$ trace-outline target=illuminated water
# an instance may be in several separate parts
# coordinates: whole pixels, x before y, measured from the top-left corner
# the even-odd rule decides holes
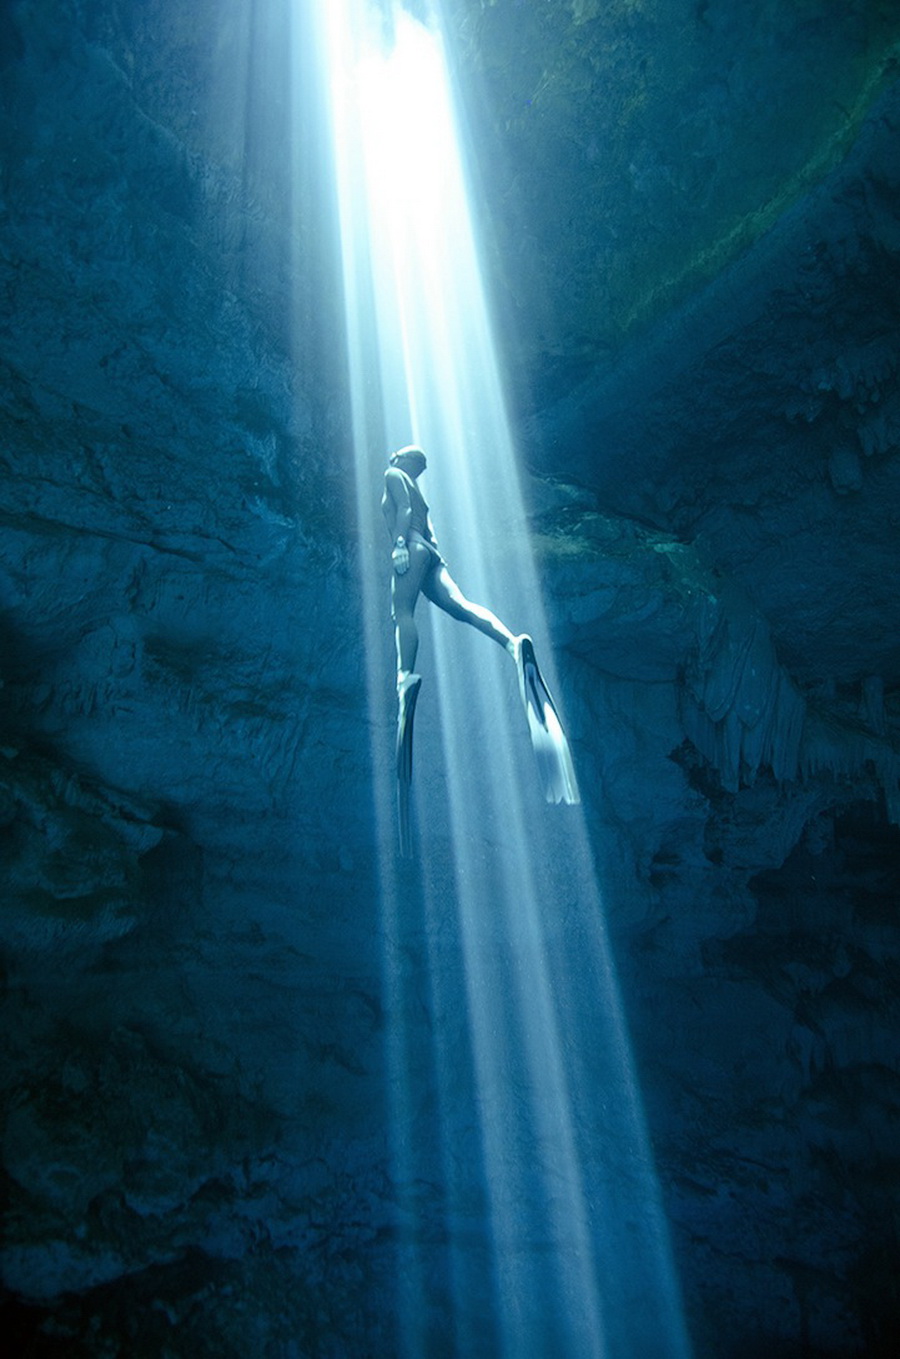
[[[602,907],[581,809],[547,807],[539,791],[512,663],[498,646],[419,601],[421,694],[416,725],[414,864],[397,859],[392,758],[394,657],[389,617],[390,546],[378,507],[388,451],[417,441],[430,457],[422,485],[453,574],[468,596],[493,608],[514,631],[531,631],[551,687],[558,693],[484,294],[441,38],[403,12],[354,0],[330,0],[322,14],[324,50],[330,76],[357,482],[361,580],[379,842],[393,1173],[398,1189],[397,1307],[403,1355],[575,1359],[597,1356],[686,1359],[688,1350],[654,1173],[604,929]]]

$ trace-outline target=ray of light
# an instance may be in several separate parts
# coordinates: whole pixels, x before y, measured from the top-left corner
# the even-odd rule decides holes
[[[376,792],[394,1176],[398,1201],[398,1302],[401,1353],[567,1359],[686,1359],[690,1351],[581,808],[547,808],[537,783],[513,666],[500,647],[421,604],[423,688],[416,730],[416,864],[405,866],[396,859],[391,755],[393,658],[388,618],[389,551],[377,504],[387,452],[414,440],[429,452],[428,488],[442,548],[467,595],[497,610],[514,631],[530,630],[557,689],[487,307],[442,41],[434,14],[427,28],[395,4],[332,0],[323,9],[323,53],[329,69],[359,521],[359,559]]]

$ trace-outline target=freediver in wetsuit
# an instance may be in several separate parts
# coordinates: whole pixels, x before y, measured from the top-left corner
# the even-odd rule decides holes
[[[466,622],[505,648],[516,664],[521,694],[547,802],[577,803],[579,798],[570,752],[554,704],[536,662],[532,640],[527,634],[514,635],[492,611],[466,599],[450,574],[437,546],[428,506],[416,481],[428,466],[424,452],[416,446],[407,446],[392,455],[385,473],[382,508],[392,541],[392,616],[395,628],[398,706],[397,761],[401,852],[409,854],[409,790],[412,774],[412,738],[415,707],[422,679],[414,670],[419,640],[414,614],[419,593],[456,620]]]

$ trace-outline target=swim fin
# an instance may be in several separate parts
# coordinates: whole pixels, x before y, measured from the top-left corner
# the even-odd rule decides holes
[[[409,671],[398,684],[398,717],[396,751],[398,802],[398,823],[400,852],[402,857],[411,857],[412,853],[410,825],[410,791],[413,769],[413,732],[415,709],[422,681],[421,676]]]
[[[518,672],[520,693],[528,722],[530,735],[546,800],[551,803],[578,804],[580,800],[571,754],[555,705],[537,664],[532,640],[526,633],[515,639],[515,658]]]

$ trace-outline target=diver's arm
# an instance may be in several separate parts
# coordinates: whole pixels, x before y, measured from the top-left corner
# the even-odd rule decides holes
[[[399,575],[405,574],[409,566],[409,553],[408,549],[409,531],[412,519],[412,507],[405,478],[398,469],[390,468],[385,472],[385,492],[382,505],[389,532],[392,537],[392,561],[395,572]]]

